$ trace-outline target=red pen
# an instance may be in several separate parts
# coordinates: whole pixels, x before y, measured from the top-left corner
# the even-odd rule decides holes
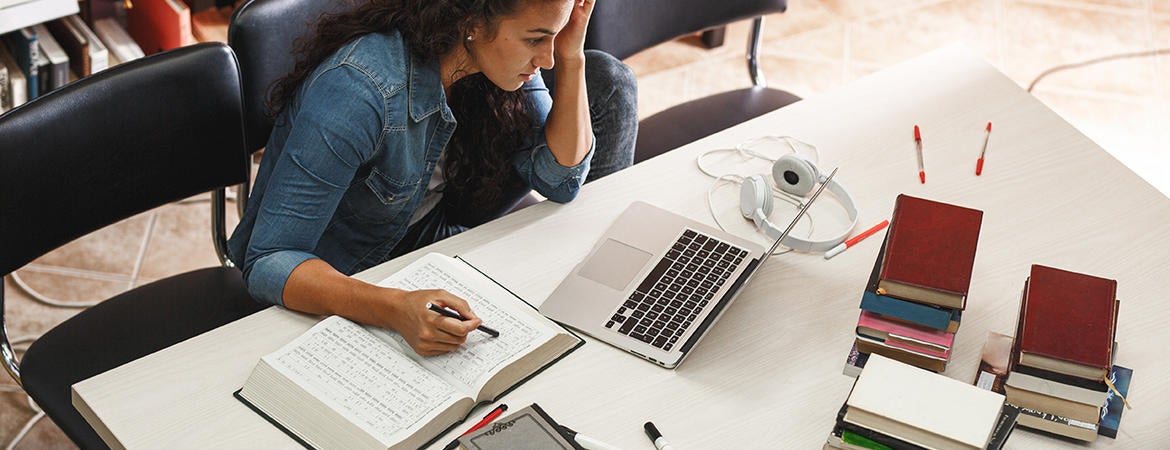
[[[501,404],[491,411],[482,419],[459,436],[461,437],[471,433],[483,427],[497,418],[509,408],[506,404]],[[447,445],[443,450],[449,450],[457,448],[459,444],[457,439]]]
[[[914,125],[914,136],[916,144],[917,156],[918,172],[921,183],[925,184],[925,177],[923,157],[923,152],[920,131],[918,125]]]
[[[843,242],[825,253],[824,257],[826,260],[830,259],[865,238],[888,226],[889,220],[883,220],[882,222]]]
[[[976,173],[977,176],[981,175],[982,170],[984,162],[984,157],[986,152],[992,125],[993,124],[989,121],[986,127],[985,138],[980,155],[977,162]]]

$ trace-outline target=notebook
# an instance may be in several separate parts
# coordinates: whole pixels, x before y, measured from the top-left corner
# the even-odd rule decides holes
[[[769,249],[721,230],[643,202],[633,202],[601,236],[586,258],[573,269],[540,307],[541,314],[665,368],[676,368],[708,331],[820,194],[835,174],[834,169]]]

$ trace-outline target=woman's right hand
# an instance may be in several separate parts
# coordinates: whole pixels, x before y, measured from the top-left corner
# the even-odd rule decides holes
[[[416,291],[404,291],[400,300],[392,309],[391,316],[386,318],[386,322],[403,337],[416,353],[423,356],[432,356],[456,350],[466,339],[468,334],[475,330],[482,322],[471,310],[466,301],[444,290],[418,290]],[[463,321],[444,316],[427,308],[427,303],[454,310],[468,320]]]

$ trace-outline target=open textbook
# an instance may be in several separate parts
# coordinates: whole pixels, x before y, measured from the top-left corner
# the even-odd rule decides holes
[[[403,289],[444,289],[466,300],[485,324],[501,332],[498,338],[474,331],[457,351],[427,358],[414,353],[402,336],[390,330],[358,324],[337,316],[328,317],[285,346],[261,359],[235,396],[303,444],[318,448],[419,448],[464,419],[478,403],[492,401],[583,343],[576,335],[540,315],[538,311],[462,260],[431,252],[378,284]]]

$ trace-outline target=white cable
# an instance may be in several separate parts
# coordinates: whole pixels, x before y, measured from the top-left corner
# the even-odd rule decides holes
[[[50,298],[29,286],[15,271],[9,274],[9,278],[13,281],[15,285],[27,294],[35,301],[54,307],[80,309],[87,308],[101,302],[73,303]]]
[[[37,410],[39,411],[31,418],[30,418],[16,435],[10,442],[6,448],[6,450],[13,450],[16,446],[39,420],[45,417],[45,412]]]
[[[1088,66],[1119,59],[1129,58],[1146,57],[1170,53],[1170,48],[1160,48],[1154,50],[1113,54],[1084,61],[1060,65],[1049,68],[1036,77],[1027,88],[1027,92],[1031,92],[1040,81],[1046,77],[1054,73],[1066,70]]]
[[[733,174],[718,176],[713,182],[707,191],[707,203],[709,211],[719,229],[725,232],[731,233],[722,224],[719,219],[719,215],[715,212],[712,195],[720,182],[725,180],[729,180],[733,183],[742,184],[743,177]],[[808,237],[811,237],[814,230],[815,222],[812,221],[811,213],[806,212],[805,217],[809,223],[809,233]],[[773,256],[791,252],[791,247],[789,249],[772,253]],[[798,208],[802,206],[799,202],[794,202],[785,198],[780,199],[793,204]]]

